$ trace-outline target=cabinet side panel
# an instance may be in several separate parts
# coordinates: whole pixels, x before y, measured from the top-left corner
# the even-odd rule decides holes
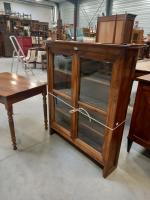
[[[117,124],[120,124],[125,120],[131,91],[135,70],[136,63],[138,51],[134,51],[131,49],[129,49],[122,58],[118,59],[113,68],[112,82],[111,86],[111,90],[109,100],[109,108],[108,112],[107,125],[112,128],[115,128]],[[124,123],[118,128],[114,130],[116,131],[111,131],[107,130],[105,134],[105,141],[103,149],[104,163],[104,177],[106,177],[111,171],[117,167],[118,160],[120,149],[122,137],[123,133]]]
[[[146,148],[150,149],[150,120],[149,122],[150,116],[150,84],[148,84],[140,82],[139,85],[137,93],[132,116],[131,124],[128,138],[133,141],[134,141],[143,146]]]
[[[54,56],[51,52],[49,48],[47,51],[48,55],[48,66],[47,70],[48,86],[48,93],[52,93],[53,89],[53,81],[54,77],[53,79],[54,73],[53,69],[54,61]],[[55,116],[54,107],[54,101],[53,97],[49,94],[48,96],[49,112],[49,128],[51,123],[53,121],[54,121]]]

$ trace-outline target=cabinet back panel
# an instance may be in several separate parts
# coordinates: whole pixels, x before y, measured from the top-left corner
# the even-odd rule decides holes
[[[71,82],[72,66],[72,58],[71,56],[55,55],[54,58],[54,89],[59,90],[63,90],[63,92],[70,96],[71,94],[71,87],[72,89]]]
[[[81,58],[80,61],[80,89],[79,100],[86,103],[90,104],[96,107],[106,111],[107,109],[109,95],[109,91],[111,79],[112,71],[112,63],[108,62],[101,61],[97,61],[89,59]]]
[[[102,148],[104,139],[104,130],[105,128],[93,120],[89,121],[89,119],[88,117],[81,114],[79,114],[78,123],[79,124],[78,129],[78,138],[85,142],[86,143],[91,146],[95,149],[100,152],[102,152]]]

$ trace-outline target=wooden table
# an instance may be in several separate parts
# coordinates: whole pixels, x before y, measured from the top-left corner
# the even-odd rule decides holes
[[[136,66],[135,75],[134,79],[137,80],[137,77],[145,75],[150,74],[150,60],[145,60],[141,61],[138,61]]]
[[[0,103],[4,104],[7,111],[8,116],[8,120],[10,129],[11,137],[13,145],[13,149],[15,150],[17,149],[15,133],[13,117],[13,104],[21,101],[39,94],[41,93],[43,96],[44,119],[45,125],[45,129],[48,129],[47,114],[47,104],[46,100],[47,90],[47,84],[45,83],[38,82],[32,81],[28,79],[25,77],[21,76],[11,73],[3,72],[5,73],[0,73]]]

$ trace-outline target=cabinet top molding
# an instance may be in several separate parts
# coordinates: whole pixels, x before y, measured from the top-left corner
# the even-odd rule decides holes
[[[138,49],[143,47],[146,45],[136,44],[115,44],[109,43],[111,44],[105,43],[97,43],[99,42],[92,43],[82,42],[72,41],[68,41],[57,40],[53,41],[48,41],[47,43],[47,47],[49,47],[56,46],[54,47],[60,46],[64,46],[65,49],[65,46],[76,47],[84,47],[86,48],[91,47],[95,48],[93,47],[97,47],[104,48],[102,47],[109,48],[121,48],[125,49],[128,48],[126,49],[131,48]]]

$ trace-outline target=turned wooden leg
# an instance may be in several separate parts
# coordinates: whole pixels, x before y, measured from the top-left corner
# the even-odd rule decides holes
[[[46,96],[46,92],[44,92],[42,93],[43,97],[43,103],[44,117],[45,129],[47,130],[48,129],[48,125],[47,112],[47,105]]]
[[[12,105],[6,105],[7,112],[9,125],[10,129],[12,143],[13,145],[13,149],[16,150],[17,150],[16,141],[15,131],[14,127],[13,114],[13,110]]]
[[[133,142],[130,138],[126,139],[128,140],[127,145],[127,152],[129,153]]]

